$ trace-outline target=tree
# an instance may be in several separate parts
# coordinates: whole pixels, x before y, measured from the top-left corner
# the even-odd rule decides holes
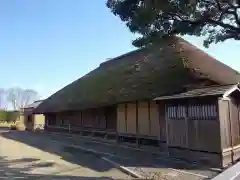
[[[139,47],[150,45],[162,39],[163,37],[175,35],[187,35],[202,36],[206,37],[204,44],[206,48],[212,43],[216,43],[230,39],[240,40],[240,0],[107,0],[107,6],[115,15],[119,16],[124,23],[128,26],[131,32],[139,34],[141,36],[132,42],[134,46]]]
[[[5,98],[6,94],[6,93],[5,89],[1,88],[0,89],[0,111],[2,109],[6,109],[7,108],[7,104],[5,100],[6,96]]]
[[[39,99],[39,96],[37,92],[31,89],[22,89],[18,87],[14,88],[12,88],[8,89],[7,94],[7,99],[11,104],[14,110],[19,110],[21,108],[26,107],[24,106],[28,105],[38,99]]]

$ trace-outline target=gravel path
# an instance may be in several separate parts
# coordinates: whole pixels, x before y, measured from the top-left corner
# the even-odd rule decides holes
[[[0,132],[0,179],[45,179],[43,180],[52,179],[75,179],[79,180],[84,179],[129,179],[129,177],[111,165],[100,158],[95,156],[91,154],[86,154],[82,152],[71,152],[66,148],[57,143],[53,143],[47,139],[43,137],[31,136],[27,133],[23,133],[15,131],[11,132],[5,132]]]

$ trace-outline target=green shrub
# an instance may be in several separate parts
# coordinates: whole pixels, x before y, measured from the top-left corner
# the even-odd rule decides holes
[[[15,122],[19,119],[20,115],[20,112],[18,111],[12,111],[0,110],[0,121],[5,122]]]
[[[20,116],[20,112],[18,111],[7,111],[7,121],[10,122],[17,122],[15,121],[19,120]]]
[[[8,112],[4,110],[0,110],[0,121],[7,121]]]

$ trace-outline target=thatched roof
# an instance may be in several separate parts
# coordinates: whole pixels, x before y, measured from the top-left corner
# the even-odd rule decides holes
[[[150,99],[154,98],[158,96],[167,95],[184,91],[191,85],[199,85],[199,82],[210,82],[214,84],[235,84],[239,79],[239,73],[227,66],[211,57],[199,49],[180,38],[175,37],[173,38],[165,39],[162,43],[157,46],[137,50],[107,61],[91,72],[65,87],[48,98],[35,110],[36,113],[45,112],[53,112],[73,110],[78,110],[92,108],[137,100]]]

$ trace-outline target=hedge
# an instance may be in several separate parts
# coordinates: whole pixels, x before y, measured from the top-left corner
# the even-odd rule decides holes
[[[19,111],[12,111],[0,110],[0,121],[11,122],[17,121],[19,119],[20,113]]]

